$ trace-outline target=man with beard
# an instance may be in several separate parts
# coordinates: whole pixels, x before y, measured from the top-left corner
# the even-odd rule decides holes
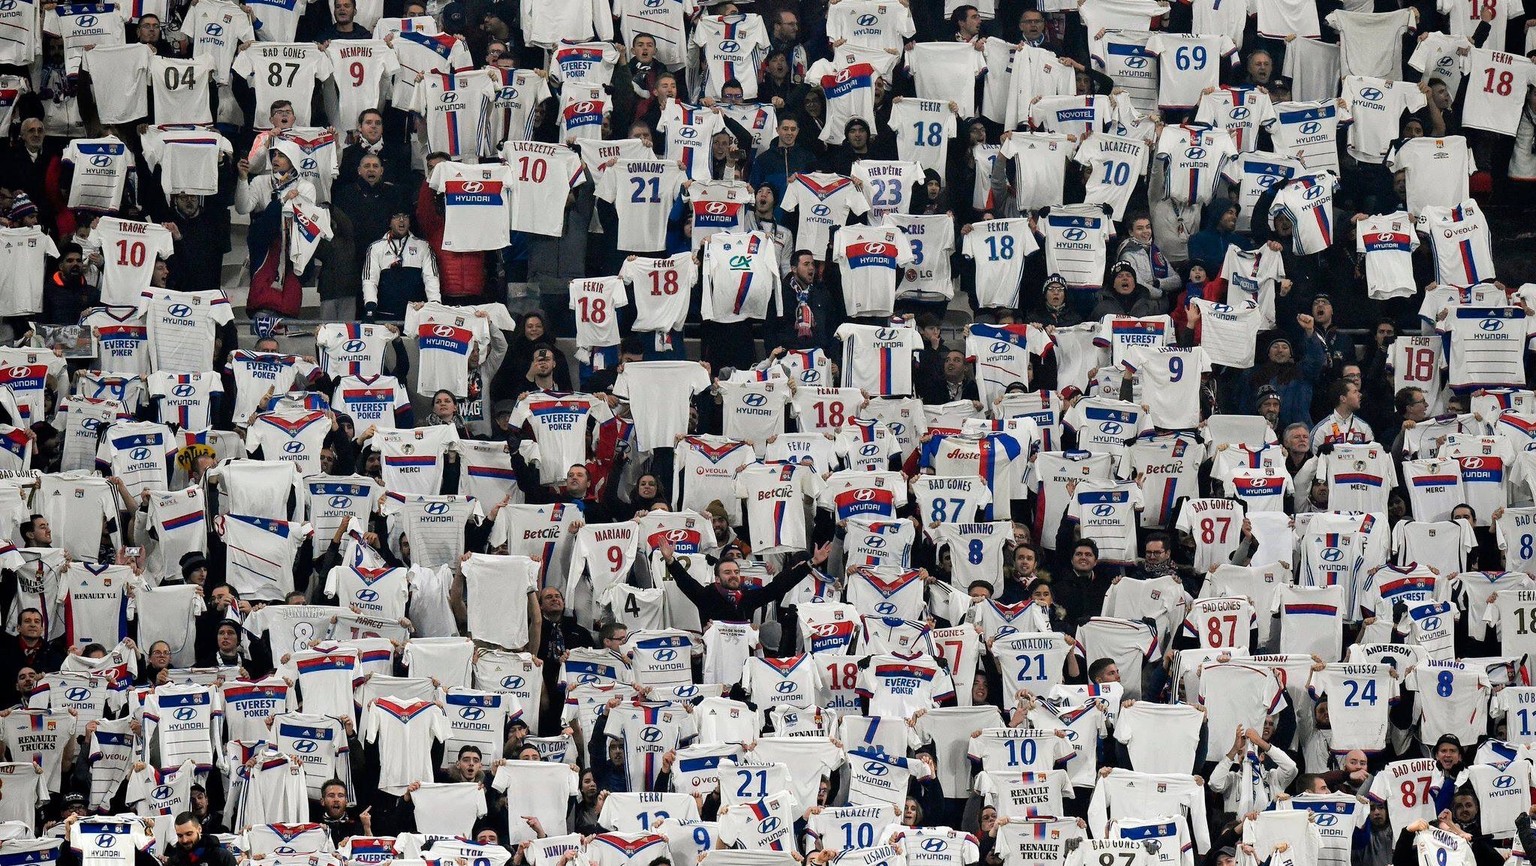
[[[564,692],[558,681],[559,672],[566,653],[573,648],[588,648],[596,646],[591,633],[576,622],[575,618],[566,614],[566,604],[562,593],[559,589],[548,587],[541,590],[538,596],[541,615],[543,619],[537,657],[541,661],[545,684],[544,694],[552,707],[564,706]],[[558,713],[543,713],[538,718],[541,735],[549,736],[559,732]]]
[[[217,840],[203,834],[203,825],[192,811],[184,811],[176,816],[174,825],[176,840],[167,853],[166,866],[236,866],[236,859],[220,846]]]
[[[73,324],[78,323],[84,311],[100,303],[100,292],[86,281],[83,253],[80,245],[68,241],[62,246],[57,268],[45,285],[43,322],[49,324]]]

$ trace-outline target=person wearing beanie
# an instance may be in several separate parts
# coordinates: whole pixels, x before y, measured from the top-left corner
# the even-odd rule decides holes
[[[1120,245],[1116,252],[1116,261],[1132,265],[1138,283],[1146,287],[1151,297],[1157,299],[1176,293],[1182,286],[1182,278],[1167,260],[1153,238],[1153,227],[1151,217],[1145,214],[1133,214],[1128,217],[1129,235]]]
[[[7,218],[13,228],[22,228],[39,225],[39,212],[37,206],[27,194],[21,192],[13,200]]]
[[[1246,372],[1239,393],[1254,394],[1266,386],[1278,394],[1281,402],[1278,424],[1281,428],[1294,423],[1311,425],[1310,406],[1317,377],[1323,368],[1324,360],[1321,345],[1315,340],[1304,341],[1301,358],[1296,357],[1294,344],[1286,336],[1276,336],[1269,343],[1265,351],[1265,359]],[[1252,406],[1233,407],[1234,411],[1254,411]],[[1309,325],[1311,317],[1304,317]]]
[[[208,560],[202,551],[192,551],[185,554],[180,558],[179,565],[183,583],[200,586],[205,584],[208,572]]]
[[[1041,302],[1030,311],[1027,317],[1028,322],[1045,327],[1064,328],[1081,324],[1084,320],[1080,312],[1068,302],[1070,290],[1066,280],[1058,274],[1052,274],[1043,282]]]
[[[1136,271],[1131,264],[1121,261],[1110,267],[1110,284],[1099,293],[1099,300],[1088,318],[1095,321],[1102,320],[1105,316],[1137,318],[1155,316],[1163,312],[1163,305],[1152,297],[1147,287],[1138,282]]]

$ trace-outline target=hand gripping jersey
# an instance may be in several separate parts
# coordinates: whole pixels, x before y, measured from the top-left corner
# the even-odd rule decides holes
[[[719,16],[706,16],[696,20],[691,42],[701,49],[703,66],[702,77],[705,94],[717,100],[721,99],[721,88],[725,82],[735,78],[743,85],[743,99],[750,101],[757,99],[757,76],[755,72],[761,53],[769,44],[768,32],[760,15],[752,13]]]
[[[1133,189],[1146,172],[1152,148],[1147,142],[1137,139],[1095,132],[1078,146],[1074,159],[1090,171],[1084,203],[1110,206],[1113,218],[1117,221],[1122,220]]]
[[[1298,254],[1307,255],[1319,252],[1331,245],[1334,237],[1332,206],[1332,196],[1338,184],[1337,178],[1331,171],[1292,180],[1277,193],[1268,215],[1272,226],[1277,217],[1284,217],[1293,225],[1292,250]]]
[[[1469,286],[1494,279],[1496,275],[1487,220],[1480,207],[1473,200],[1467,200],[1454,207],[1423,206],[1418,213],[1418,229],[1429,236],[1439,283],[1455,286]]]
[[[151,288],[144,291],[141,307],[145,313],[152,369],[191,373],[213,369],[215,331],[217,327],[232,321],[233,314],[227,298],[218,290],[187,292]]]
[[[1072,649],[1063,636],[1054,632],[1016,632],[998,637],[991,643],[990,652],[998,665],[1004,687],[1011,690],[1026,689],[1036,694],[1044,694],[1064,680],[1064,663]]]
[[[761,231],[748,233],[716,232],[710,235],[704,246],[702,269],[703,276],[700,312],[704,320],[728,323],[767,319],[771,307],[775,316],[783,314],[775,247]]]
[[[786,213],[799,213],[795,242],[797,248],[810,250],[819,262],[825,260],[832,232],[846,223],[850,214],[857,215],[868,213],[870,205],[848,177],[828,173],[801,173],[793,176],[787,183],[781,206]]]
[[[1049,208],[1039,226],[1043,235],[1047,271],[1064,279],[1070,288],[1082,290],[1099,286],[1104,271],[1107,242],[1113,232],[1108,218],[1101,205],[1057,205]]]
[[[448,390],[460,399],[467,396],[468,373],[472,359],[477,359],[484,353],[490,342],[488,319],[474,315],[472,311],[429,302],[421,307],[408,309],[405,320],[404,332],[416,340],[420,349],[419,362],[422,368],[418,373],[417,393],[426,396],[441,390]]]
[[[584,463],[587,451],[588,421],[602,422],[613,416],[606,402],[588,395],[558,392],[532,391],[521,396],[510,420],[514,427],[527,426],[533,433],[538,448],[541,483],[550,484],[562,478],[571,466]]]
[[[666,231],[668,219],[680,194],[684,175],[675,163],[646,159],[620,159],[617,163],[607,168],[598,180],[596,191],[598,197],[613,203],[618,215],[619,228],[617,243],[619,250],[643,254],[661,250],[666,246]]]
[[[1227,130],[1240,155],[1254,152],[1257,148],[1259,128],[1275,119],[1275,110],[1268,94],[1257,87],[1233,87],[1224,85],[1200,97],[1196,113],[1196,122]]]
[[[632,287],[633,297],[630,305],[636,316],[631,328],[636,331],[665,333],[680,330],[686,318],[691,289],[699,281],[699,268],[693,257],[684,252],[668,258],[636,258],[628,260],[620,269],[619,276]]]
[[[1238,157],[1239,149],[1231,134],[1222,129],[1182,124],[1165,127],[1158,139],[1156,157],[1164,173],[1165,188],[1170,198],[1182,204],[1208,204],[1228,162]]]
[[[1523,356],[1529,329],[1529,320],[1523,309],[1516,307],[1457,307],[1437,325],[1437,330],[1444,340],[1448,371],[1448,383],[1452,390],[1462,393],[1481,388],[1502,387],[1518,387],[1523,381]]]
[[[916,329],[903,327],[891,328],[845,323],[836,328],[835,336],[842,341],[845,362],[841,383],[843,387],[860,389],[872,395],[887,396],[906,396],[912,394],[912,361],[914,352],[922,346]],[[855,229],[849,228],[839,233],[839,244]]]
[[[948,141],[956,135],[956,115],[948,106],[947,101],[902,98],[893,105],[891,123],[896,137],[898,157],[903,161],[916,163],[928,170],[940,171],[943,167]],[[972,50],[963,56],[980,60],[980,54]],[[968,99],[973,90],[965,86],[965,95]],[[936,47],[949,48],[961,46],[942,45]]]
[[[255,89],[257,105],[268,106],[280,99],[292,102],[298,126],[310,126],[311,97],[317,82],[332,79],[333,70],[330,58],[317,44],[292,42],[282,39],[271,42],[258,42],[236,56],[231,70],[246,80]],[[271,129],[271,123],[267,111],[257,111],[255,124],[258,129]],[[409,100],[401,100],[401,104],[407,104]]]
[[[403,792],[410,781],[432,778],[431,749],[434,742],[447,740],[448,724],[445,714],[436,705],[426,701],[403,702],[391,697],[375,699],[369,711],[362,735],[364,742],[378,744],[383,761],[378,784],[381,790]]]
[[[498,164],[472,166],[445,160],[433,170],[429,182],[432,190],[442,196],[445,218],[442,247],[445,251],[462,252],[497,250],[507,246],[511,214],[510,190],[513,185],[514,167]]]
[[[228,581],[240,594],[240,598],[280,601],[293,589],[292,558],[309,533],[308,525],[285,521],[226,514],[216,519],[215,526],[223,537],[227,550]]]
[[[163,425],[149,422],[133,422],[117,421],[107,428],[96,456],[97,469],[104,474],[120,477],[134,494],[147,490],[166,490],[169,485],[171,460],[178,446],[169,429]]]
[[[894,308],[896,285],[903,275],[902,269],[915,259],[906,233],[895,227],[865,226],[848,226],[838,231],[833,243],[833,260],[840,264],[847,310],[850,316],[887,316]]]
[[[972,224],[962,243],[962,255],[974,260],[976,268],[977,305],[984,308],[999,307],[1017,307],[1019,300],[1019,287],[1025,259],[1040,248],[1026,218],[994,220]]]

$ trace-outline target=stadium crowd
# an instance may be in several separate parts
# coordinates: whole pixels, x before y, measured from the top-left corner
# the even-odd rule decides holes
[[[758,0],[251,0],[0,0],[0,562],[0,866],[794,866],[1493,866],[1531,852],[1536,714],[1536,428],[1530,264],[1509,253],[1536,176],[1536,19],[1511,0]]]

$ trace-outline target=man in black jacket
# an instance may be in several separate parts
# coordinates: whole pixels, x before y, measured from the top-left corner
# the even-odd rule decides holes
[[[698,583],[676,559],[675,550],[669,541],[660,548],[669,573],[680,589],[699,610],[701,622],[706,625],[713,620],[736,622],[748,622],[754,613],[781,599],[811,573],[812,567],[820,567],[827,559],[831,549],[831,543],[819,545],[810,557],[784,569],[763,587],[744,587],[740,566],[734,559],[721,559],[715,563],[715,582],[707,587]]]
[[[234,857],[220,846],[216,840],[204,836],[202,824],[192,812],[186,811],[178,814],[175,819],[176,842],[168,850],[165,861],[168,866],[237,866]]]

